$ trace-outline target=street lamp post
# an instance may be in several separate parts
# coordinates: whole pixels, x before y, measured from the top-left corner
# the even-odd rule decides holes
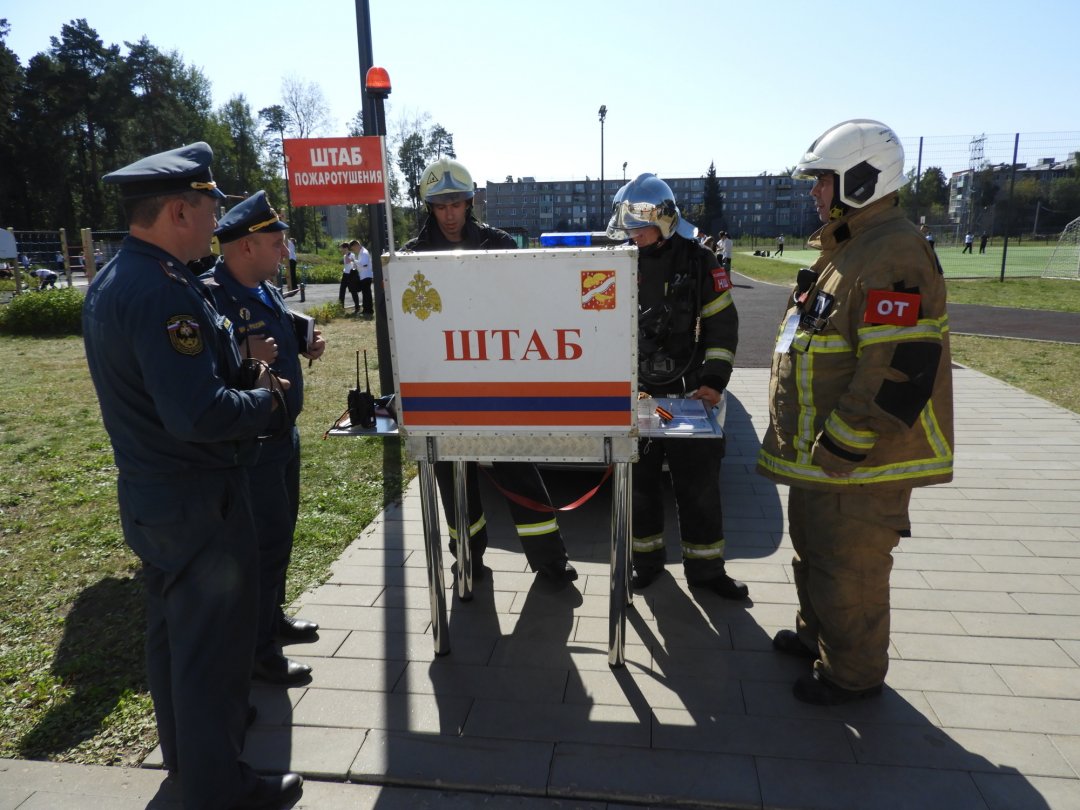
[[[625,185],[626,175],[626,169],[628,164],[625,160],[622,165],[623,177],[623,182]]]
[[[601,166],[600,181],[599,204],[599,219],[602,227],[603,226],[604,200],[604,127],[607,111],[606,105],[601,105],[598,112],[601,129]]]

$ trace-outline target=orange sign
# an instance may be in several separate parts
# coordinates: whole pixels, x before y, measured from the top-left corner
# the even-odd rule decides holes
[[[284,141],[284,148],[291,202],[295,206],[306,206],[348,204],[380,204],[385,201],[382,153],[379,137],[358,137],[350,138],[288,139]]]

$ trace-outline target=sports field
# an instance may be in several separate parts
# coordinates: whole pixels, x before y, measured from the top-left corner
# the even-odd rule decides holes
[[[938,247],[937,254],[947,278],[997,278],[1001,275],[1003,247],[998,243],[989,245],[985,254],[979,254],[977,246],[972,254],[961,254],[962,246]],[[1056,242],[1042,242],[1027,244],[1022,242],[1010,241],[1007,251],[1006,276],[1011,278],[1030,277],[1041,277],[1054,250]],[[786,249],[782,258],[773,254],[769,257],[801,266],[810,266],[817,258],[819,252],[812,250]]]

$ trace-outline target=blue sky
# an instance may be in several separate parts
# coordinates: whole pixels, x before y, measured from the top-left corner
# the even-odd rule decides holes
[[[855,117],[879,118],[895,129],[912,155],[918,136],[955,136],[960,144],[981,133],[1080,131],[1072,89],[1080,70],[1076,49],[1062,43],[1080,29],[1080,4],[1074,0],[890,2],[871,0],[811,4],[794,0],[652,2],[599,0],[495,1],[370,0],[375,64],[388,68],[393,85],[387,118],[425,113],[452,133],[459,158],[481,184],[510,175],[547,179],[600,176],[600,104],[609,108],[604,131],[604,175],[609,178],[651,171],[670,177],[702,175],[713,161],[721,175],[773,173],[795,163],[814,137],[837,121]],[[135,41],[145,34],[161,50],[175,50],[209,77],[217,105],[242,92],[254,110],[279,102],[283,75],[320,84],[336,125],[324,135],[344,135],[346,123],[361,106],[354,0],[229,2],[180,6],[155,0],[4,0],[0,13],[12,26],[7,42],[25,64],[70,20],[83,16],[108,45]]]

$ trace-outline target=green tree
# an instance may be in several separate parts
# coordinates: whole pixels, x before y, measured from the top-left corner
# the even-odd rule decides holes
[[[415,215],[419,217],[420,208],[419,183],[421,174],[428,163],[428,151],[422,132],[413,132],[405,137],[398,151],[398,166],[402,173],[406,186],[408,198],[410,199]]]
[[[453,135],[440,125],[436,123],[431,129],[428,135],[427,142],[428,157],[432,160],[436,160],[442,157],[454,159],[457,157],[454,149],[453,140]]]
[[[18,218],[24,215],[26,202],[21,162],[16,158],[19,154],[19,120],[16,107],[25,78],[23,69],[15,53],[9,49],[4,41],[9,33],[10,27],[7,19],[0,19],[0,164],[6,168],[0,174],[0,223],[7,225],[23,221]]]
[[[132,121],[140,121],[141,125],[129,145],[131,158],[162,151],[203,138],[212,112],[211,87],[209,80],[197,67],[187,66],[178,52],[162,52],[144,37],[135,43],[125,43],[129,50],[125,63],[124,75],[132,93],[132,99],[126,112]]]
[[[1080,177],[1066,177],[1052,181],[1049,190],[1049,206],[1056,211],[1061,227],[1080,216]]]
[[[111,112],[116,108],[116,99],[103,92],[105,74],[117,69],[121,61],[119,47],[115,45],[105,46],[95,30],[80,18],[62,26],[60,38],[52,37],[50,52],[58,67],[51,79],[62,84],[55,98],[63,130],[73,150],[73,160],[69,162],[70,172],[67,178],[67,190],[60,215],[63,224],[74,229],[80,221],[100,222],[103,212],[101,183],[103,146],[107,128],[118,125]],[[115,82],[110,87],[119,88]]]
[[[715,168],[715,163],[711,162],[705,178],[703,193],[702,215],[698,226],[708,235],[714,235],[721,229],[723,222],[724,197],[721,191]]]
[[[232,98],[212,116],[220,142],[212,143],[215,154],[214,168],[216,181],[231,194],[248,195],[265,188],[273,198],[279,189],[260,159],[265,150],[264,138],[259,129],[246,98],[241,94]]]

